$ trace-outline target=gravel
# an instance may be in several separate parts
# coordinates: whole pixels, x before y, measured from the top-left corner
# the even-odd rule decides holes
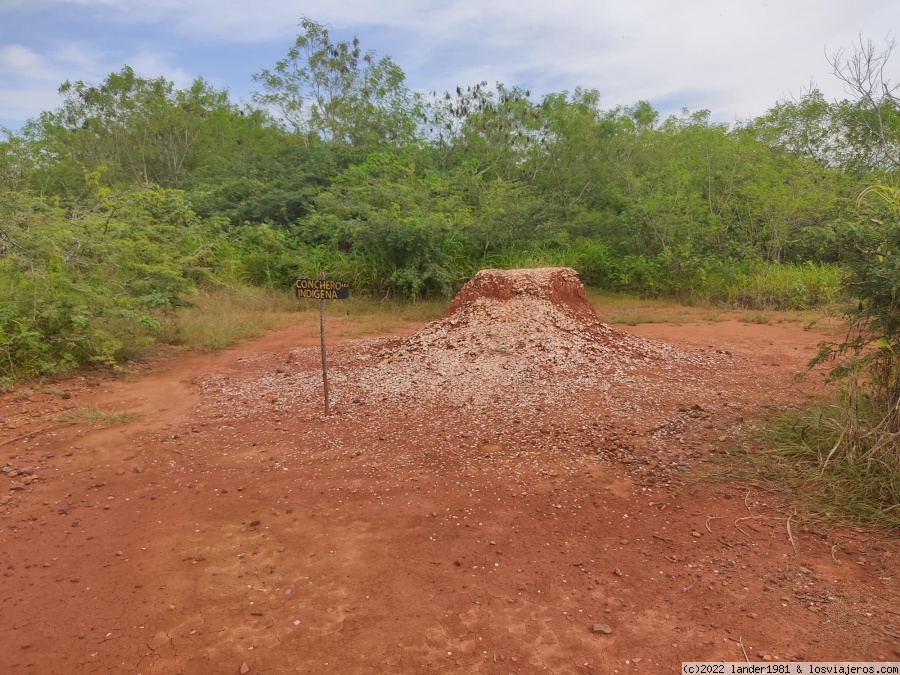
[[[422,471],[444,475],[450,470],[467,475],[491,471],[522,480],[523,494],[532,476],[569,476],[599,462],[615,462],[646,483],[666,483],[689,467],[688,458],[697,443],[681,439],[687,430],[701,425],[727,404],[717,395],[735,357],[715,350],[691,350],[633,336],[601,322],[588,303],[576,272],[564,267],[531,270],[483,270],[462,289],[445,316],[407,337],[349,341],[328,349],[333,417],[322,417],[320,355],[316,347],[244,357],[239,374],[214,374],[195,381],[203,397],[196,414],[208,427],[205,434],[163,434],[156,440],[177,445],[188,459],[191,447],[216,443],[224,454],[235,453],[274,471],[287,471],[314,457],[334,456],[363,469],[371,467],[395,485]],[[167,460],[170,469],[184,462],[177,458]]]

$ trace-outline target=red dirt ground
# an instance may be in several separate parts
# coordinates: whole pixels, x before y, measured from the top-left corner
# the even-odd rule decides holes
[[[634,388],[601,393],[579,389],[566,404],[524,406],[519,415],[477,401],[440,411],[427,401],[345,399],[339,393],[353,384],[339,364],[396,346],[396,341],[333,340],[335,415],[323,419],[311,381],[317,356],[307,326],[296,326],[215,355],[183,354],[129,379],[73,378],[51,393],[0,397],[0,464],[9,466],[0,501],[0,672],[20,674],[155,673],[675,673],[681,661],[736,661],[749,660],[896,661],[900,657],[897,538],[849,529],[827,531],[787,519],[791,507],[752,486],[694,481],[723,448],[733,448],[748,424],[818,389],[816,379],[794,383],[822,335],[793,324],[762,325],[727,322],[689,325],[649,324],[627,329],[633,335],[660,340],[720,365],[692,381],[683,372],[659,374],[645,400],[634,402]],[[137,420],[108,428],[55,421],[63,412],[87,407],[138,413]],[[628,415],[611,414],[628,395]]]

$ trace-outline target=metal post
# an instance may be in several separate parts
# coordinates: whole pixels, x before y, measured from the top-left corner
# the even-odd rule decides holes
[[[320,327],[321,349],[325,410],[325,417],[329,416],[330,412],[329,389],[328,383],[326,350],[325,329],[325,298],[320,299]],[[325,281],[325,275],[323,271],[319,276],[320,281]]]

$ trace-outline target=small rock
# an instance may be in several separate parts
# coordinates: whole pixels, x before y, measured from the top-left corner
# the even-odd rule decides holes
[[[115,471],[116,475],[121,476],[125,474],[125,470],[120,468]]]
[[[250,668],[246,662],[245,662],[241,664],[239,671],[241,675],[246,675],[250,670]]]
[[[808,574],[806,575],[813,573],[808,568],[801,566],[797,569],[803,574]]]
[[[260,525],[261,523],[261,521],[257,519],[255,520],[250,521],[249,526],[252,527],[256,527]]]
[[[592,629],[593,633],[605,634],[607,635],[612,633],[612,628],[607,624],[601,624],[593,624]]]
[[[143,472],[143,468],[140,466],[134,466],[132,470],[135,473],[139,474]]]
[[[33,475],[34,471],[34,467],[24,467],[20,472],[21,474],[28,475]]]
[[[691,534],[693,537],[698,538],[702,537],[702,534],[698,531],[694,530],[696,531],[692,531]]]

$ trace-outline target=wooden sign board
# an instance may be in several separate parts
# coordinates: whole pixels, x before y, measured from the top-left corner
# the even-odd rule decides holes
[[[330,402],[327,365],[327,359],[325,333],[325,300],[331,300],[348,299],[350,288],[348,282],[327,280],[323,271],[318,279],[298,278],[293,281],[296,298],[315,299],[320,301],[320,330],[321,354],[323,377],[324,401],[325,417],[330,415]]]
[[[331,300],[348,299],[350,288],[347,282],[331,280],[314,279],[304,278],[299,278],[294,281],[295,296],[299,298],[315,299],[320,300]]]

